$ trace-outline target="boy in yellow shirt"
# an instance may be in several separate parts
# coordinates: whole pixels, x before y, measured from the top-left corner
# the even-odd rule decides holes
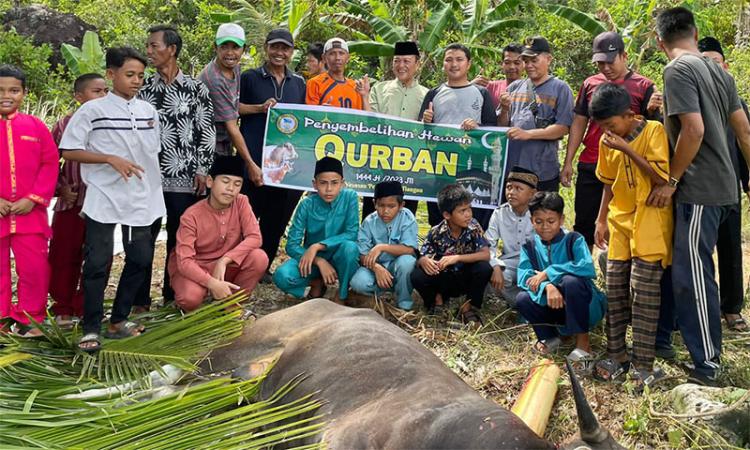
[[[646,205],[653,186],[668,184],[669,176],[669,153],[667,137],[663,125],[636,115],[630,109],[631,98],[627,91],[619,85],[607,83],[598,88],[591,100],[590,113],[604,131],[601,141],[596,173],[598,178],[604,183],[604,191],[596,224],[595,243],[600,249],[608,248],[607,276],[608,304],[606,332],[608,359],[597,362],[594,375],[604,380],[615,381],[629,370],[631,365],[626,349],[625,337],[629,321],[633,329],[633,374],[636,381],[647,385],[664,374],[659,370],[654,370],[655,338],[661,300],[660,281],[663,271],[671,262],[673,220],[671,207],[660,208]],[[632,289],[632,305],[629,299]]]

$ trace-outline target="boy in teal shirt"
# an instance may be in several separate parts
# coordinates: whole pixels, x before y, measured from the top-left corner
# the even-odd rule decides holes
[[[349,283],[358,267],[359,251],[356,242],[359,225],[359,203],[357,194],[352,190],[345,187],[342,162],[332,157],[325,157],[316,162],[314,178],[312,182],[316,192],[309,195],[299,204],[293,218],[285,249],[290,258],[275,271],[273,278],[274,282],[279,289],[297,298],[302,298],[307,287],[310,286],[309,299],[322,296],[327,285],[334,285],[338,280],[339,288],[333,301],[344,301],[348,295]]]
[[[359,231],[357,244],[359,249],[361,266],[357,271],[351,281],[352,289],[356,292],[368,295],[384,290],[395,290],[397,303],[400,309],[410,310],[414,304],[411,297],[412,287],[410,276],[416,261],[415,255],[418,247],[417,234],[417,223],[412,212],[404,208],[403,189],[400,183],[395,181],[377,183],[374,190],[374,203],[376,211],[368,215],[363,221]]]

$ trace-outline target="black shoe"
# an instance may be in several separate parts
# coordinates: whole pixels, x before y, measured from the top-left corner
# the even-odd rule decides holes
[[[672,360],[676,359],[677,353],[673,346],[663,347],[662,348],[658,347],[655,350],[655,356],[665,360]]]
[[[716,374],[710,375],[700,372],[696,370],[692,370],[689,375],[687,381],[689,383],[697,384],[702,386],[713,387],[720,387]]]

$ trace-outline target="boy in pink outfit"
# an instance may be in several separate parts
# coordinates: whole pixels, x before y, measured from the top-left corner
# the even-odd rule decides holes
[[[47,208],[54,194],[59,168],[58,150],[46,125],[38,118],[18,112],[26,91],[24,72],[15,66],[3,64],[0,68],[0,319],[2,323],[0,330],[7,332],[15,321],[20,334],[33,336],[42,333],[37,329],[29,327],[29,316],[38,322],[44,321],[47,302],[47,289],[50,273],[47,257],[47,245],[50,234],[47,213]],[[15,257],[18,278],[17,303],[12,303],[10,260],[11,249]]]
[[[177,236],[177,245],[169,260],[168,267],[172,287],[175,292],[175,302],[182,310],[191,311],[199,308],[209,292],[214,299],[225,298],[237,289],[243,289],[250,293],[264,274],[269,264],[268,256],[261,248],[262,241],[259,225],[246,196],[240,193],[243,181],[243,163],[240,157],[218,155],[210,171],[206,186],[210,189],[209,197],[188,208],[181,218]]]

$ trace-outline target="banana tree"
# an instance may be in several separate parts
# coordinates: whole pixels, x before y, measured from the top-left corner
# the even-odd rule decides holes
[[[71,74],[75,77],[88,73],[103,73],[105,69],[105,55],[100,44],[98,34],[92,31],[86,31],[83,38],[81,47],[78,48],[69,44],[62,44],[61,49],[62,55]]]
[[[448,38],[466,45],[480,57],[500,54],[502,50],[480,45],[490,36],[523,26],[525,22],[514,17],[522,0],[504,0],[495,5],[489,0],[449,1],[443,0],[434,0],[423,5],[426,9],[421,22],[413,23],[409,29],[393,21],[390,17],[404,17],[404,14],[396,14],[387,3],[378,0],[345,0],[340,3],[347,8],[347,13],[335,15],[341,21],[350,21],[357,20],[369,28],[369,33],[359,35],[372,37],[349,41],[350,51],[366,57],[387,56],[393,54],[393,47],[396,41],[418,38],[420,49],[424,53],[427,64],[436,64],[442,52],[442,46]]]
[[[646,51],[655,46],[655,35],[653,29],[653,14],[657,4],[657,0],[636,0],[630,5],[629,21],[624,24],[618,24],[606,10],[599,10],[595,16],[569,6],[547,2],[543,2],[537,5],[550,13],[567,21],[590,34],[592,38],[602,32],[609,31],[616,31],[620,33],[625,43],[625,49],[630,57],[630,63],[637,68],[643,59]]]

